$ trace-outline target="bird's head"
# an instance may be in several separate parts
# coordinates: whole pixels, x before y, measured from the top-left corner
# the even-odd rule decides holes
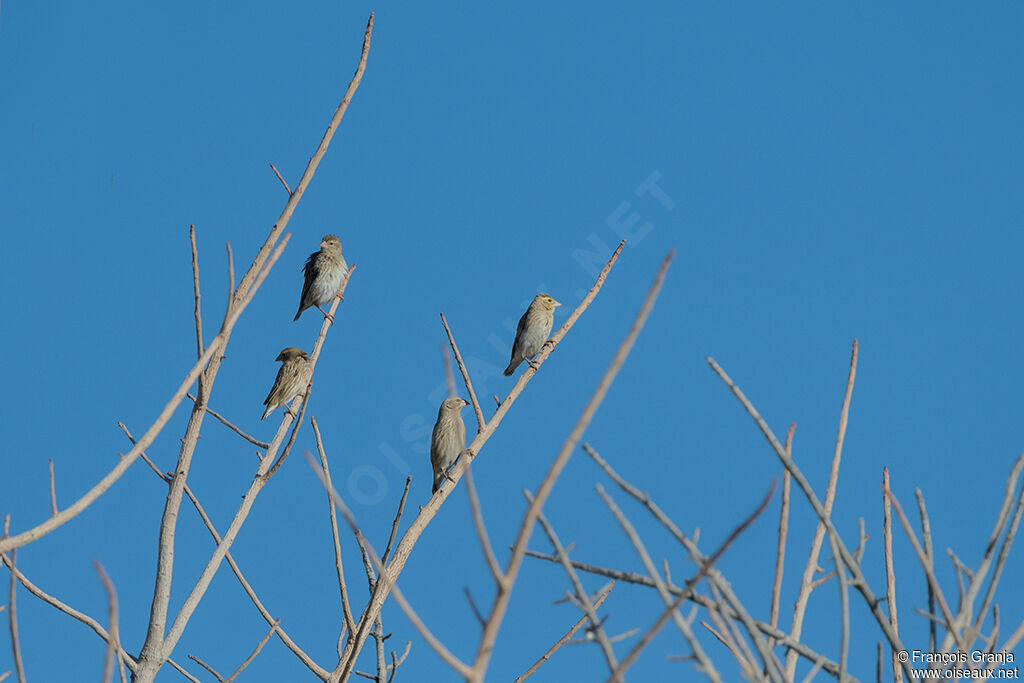
[[[553,310],[557,307],[563,305],[547,293],[541,293],[535,296],[534,302],[541,306],[546,310]]]
[[[296,347],[288,347],[283,349],[275,360],[281,362],[287,362],[287,361],[299,358],[306,360],[308,360],[308,356],[305,351]]]
[[[460,397],[453,397],[443,400],[442,406],[444,409],[456,412],[469,405],[468,402]]]
[[[326,234],[321,241],[321,248],[323,249],[341,251],[342,246],[339,237],[333,234]]]

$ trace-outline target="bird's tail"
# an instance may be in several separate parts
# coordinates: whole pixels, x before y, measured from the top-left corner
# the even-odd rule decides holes
[[[298,320],[304,310],[301,306],[293,319],[293,322]]]
[[[520,363],[518,362],[510,361],[510,363],[504,371],[504,376],[511,376]]]
[[[440,487],[445,478],[443,471],[439,474],[434,476],[433,484],[432,489],[432,495],[436,493]]]
[[[267,404],[267,406],[260,420],[261,421],[265,420],[265,418],[278,406],[274,405]]]

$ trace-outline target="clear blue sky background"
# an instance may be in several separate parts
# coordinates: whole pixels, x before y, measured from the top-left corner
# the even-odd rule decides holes
[[[503,559],[525,508],[520,490],[537,485],[626,330],[665,252],[678,252],[656,311],[585,438],[689,530],[697,527],[709,553],[765,492],[781,468],[756,429],[703,360],[711,354],[733,375],[779,435],[797,421],[795,456],[819,491],[824,490],[853,338],[860,339],[860,363],[834,519],[852,546],[862,516],[871,534],[864,567],[876,592],[883,592],[880,479],[884,465],[908,510],[917,486],[927,496],[946,595],[957,595],[945,548],[976,565],[992,526],[1009,467],[1024,443],[1020,414],[1022,198],[1022,6],[1014,3],[828,4],[530,3],[499,9],[460,3],[94,3],[6,3],[0,13],[0,197],[4,206],[0,314],[6,386],[0,406],[6,440],[0,483],[0,508],[20,531],[48,516],[47,459],[53,457],[62,506],[84,493],[130,448],[115,421],[142,433],[195,358],[187,225],[197,226],[208,339],[219,324],[226,289],[225,240],[242,271],[287,199],[268,162],[296,183],[352,74],[367,16],[378,13],[364,82],[290,226],[291,244],[235,330],[211,405],[257,436],[269,440],[277,421],[258,422],[282,346],[310,347],[320,323],[315,311],[293,324],[304,259],[327,231],[340,234],[348,260],[360,265],[320,362],[310,412],[320,421],[336,479],[374,544],[383,547],[406,474],[413,475],[407,519],[430,497],[426,447],[442,384],[440,310],[447,314],[483,396],[507,392],[513,381],[501,377],[515,322],[532,294],[544,289],[565,303],[558,324],[594,279],[578,252],[608,253],[620,238],[609,222],[636,212],[651,228],[628,245],[602,293],[512,410],[474,467],[492,537]],[[290,634],[321,664],[330,667],[340,620],[325,499],[301,452],[314,446],[305,426],[295,454],[261,496],[233,551],[247,577]],[[105,597],[90,561],[103,561],[120,591],[124,646],[136,652],[146,629],[164,488],[141,462],[83,515],[19,553],[19,564],[38,585],[105,622]],[[457,655],[470,659],[480,633],[461,590],[488,606],[492,587],[459,489],[423,535],[400,582],[424,619]],[[578,617],[571,605],[553,605],[569,585],[557,566],[528,560],[490,668],[496,682],[516,677]],[[592,489],[604,476],[577,452],[546,510],[577,559],[631,570],[643,567]],[[104,645],[89,630],[22,591],[18,596],[22,643],[30,681],[97,679]],[[224,565],[177,649],[230,672],[267,629]],[[256,466],[253,448],[208,418],[189,480],[220,529],[225,529]],[[720,565],[752,612],[767,619],[779,496],[765,515],[729,552]],[[927,647],[923,583],[903,531],[895,539],[902,629],[909,647]],[[390,602],[383,613],[391,647],[414,644],[399,681],[449,680],[451,673]],[[187,503],[180,518],[172,608],[180,604],[214,545]],[[662,607],[652,590],[621,584],[605,607],[612,634],[651,624]],[[635,667],[635,678],[698,680],[689,665],[664,660],[689,648],[669,626]],[[596,646],[567,647],[544,666],[536,680],[599,680],[606,669]],[[795,495],[782,619],[787,624],[813,526],[809,506]],[[837,592],[831,583],[813,595],[805,639],[834,658],[838,653]],[[694,571],[679,547],[618,492],[614,494],[679,581]],[[303,666],[275,640],[254,663],[247,680],[307,680]],[[873,680],[876,627],[854,596],[853,674]],[[1005,634],[1024,616],[1021,552],[1011,556],[1000,592]],[[173,468],[187,405],[148,451],[164,470]],[[366,596],[356,546],[346,538],[345,554],[357,610]],[[729,681],[739,676],[723,647],[701,636]],[[673,207],[635,189],[654,173]],[[12,667],[6,633],[0,640],[0,672]],[[375,666],[368,648],[359,668]]]

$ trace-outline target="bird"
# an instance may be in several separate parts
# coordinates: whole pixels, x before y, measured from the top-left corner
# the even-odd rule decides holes
[[[300,393],[309,378],[310,371],[309,358],[305,351],[295,347],[287,347],[281,351],[275,360],[282,363],[274,382],[273,386],[264,403],[266,409],[261,418],[261,422],[278,407],[287,405],[294,397]]]
[[[459,455],[465,447],[465,426],[460,414],[461,409],[470,403],[459,397],[451,397],[443,401],[439,409],[437,421],[433,429],[430,451],[430,458],[433,471],[433,481],[432,494],[437,492],[444,480],[450,476],[446,472],[456,461]]]
[[[348,266],[342,254],[342,246],[338,236],[329,233],[322,238],[320,251],[315,252],[308,257],[304,266],[304,282],[301,294],[299,307],[293,321],[297,321],[306,308],[315,306],[328,318],[332,317],[320,307],[333,299],[337,294],[348,273]]]
[[[525,361],[532,367],[536,369],[538,365],[531,359],[537,355],[548,338],[553,326],[554,309],[562,305],[547,293],[537,294],[519,321],[511,353],[510,363],[504,371],[504,376],[511,376],[521,362]]]

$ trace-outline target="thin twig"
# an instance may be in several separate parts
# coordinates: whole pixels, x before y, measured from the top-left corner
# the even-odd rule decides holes
[[[190,224],[189,232],[192,260],[192,270],[194,290],[194,313],[197,348],[197,358],[201,358],[203,354],[203,341],[201,311],[201,299],[199,279],[199,275],[198,254],[196,241],[194,224]]]
[[[351,610],[347,592],[335,506],[333,499],[328,492],[329,511],[335,559],[335,563],[343,614],[344,626],[349,638],[353,637],[355,629],[354,619]],[[315,417],[311,417],[311,424],[314,432],[317,449],[320,457],[321,466],[328,485],[333,486],[328,463],[319,428]]]
[[[176,663],[173,659],[168,659],[167,663],[192,683],[203,683],[193,676],[182,667]]]
[[[191,659],[201,666],[214,676],[219,683],[224,683],[225,678],[221,675],[211,666],[195,655],[189,654],[187,658]]]
[[[252,652],[232,674],[227,678],[225,683],[232,683],[239,674],[253,661],[277,630],[279,623],[278,619],[259,643]]]
[[[894,632],[898,634],[898,620],[895,590],[895,583],[892,528],[891,502],[885,491],[889,491],[889,472],[887,466],[883,470],[883,535],[884,557],[886,577],[886,596],[889,619]],[[892,651],[891,655],[893,671],[894,683],[903,683],[903,671],[896,651]],[[929,586],[930,610],[933,610],[933,594]]]
[[[288,184],[273,163],[271,163],[270,166],[273,171],[284,187],[290,196],[292,193],[291,189]]]
[[[17,550],[13,550],[9,556],[2,557],[9,568],[11,573],[7,610],[14,664],[19,683],[24,683],[26,681],[18,631],[16,599],[17,578],[18,572],[16,568]],[[9,534],[10,515],[5,515],[3,536],[8,538]]]
[[[495,581],[500,585],[504,585],[505,577],[501,569],[492,547],[483,517],[480,501],[476,490],[471,467],[467,467],[464,476],[475,528],[488,565]]]
[[[404,488],[394,520],[391,529],[384,553],[381,559],[381,564],[386,564],[388,558],[390,554],[403,513],[411,482],[411,476],[407,476]]]
[[[775,571],[771,598],[769,623],[773,626],[778,626],[779,607],[784,566],[786,540],[788,531],[789,504],[791,481],[791,476],[787,470],[783,469],[783,482],[778,530],[778,535]],[[787,454],[792,458],[792,443],[796,424],[792,423],[789,427],[786,438],[785,447]]]
[[[110,637],[108,641],[104,667],[103,682],[107,683],[111,680],[115,655],[119,655],[121,648],[119,639],[118,618],[118,603],[116,590],[109,576],[102,565],[98,560],[93,560],[94,566],[103,584],[108,596],[109,614],[108,620]],[[122,683],[126,680],[126,676],[122,660],[118,657],[120,676]]]
[[[245,432],[237,426],[229,421],[223,416],[207,406],[206,412],[247,441],[252,444],[264,450],[269,449],[270,444],[259,440]],[[198,401],[197,397],[190,393],[186,396],[194,402]]]
[[[838,430],[823,507],[826,517],[830,516],[835,501],[841,457],[856,374],[858,351],[858,342],[854,338],[847,381],[841,409]],[[803,621],[810,595],[815,571],[818,566],[818,559],[826,532],[825,523],[820,520],[815,531],[808,557],[802,576],[800,587],[795,605],[790,634],[796,640],[801,639]],[[796,652],[788,652],[786,656],[786,680],[794,679],[797,660]]]
[[[560,648],[572,639],[573,635],[588,622],[589,618],[585,615],[572,626],[568,632],[553,645],[525,672],[515,679],[514,683],[520,683],[528,678]],[[599,592],[598,597],[594,600],[593,605],[595,610],[601,605],[610,593],[614,585],[614,580],[605,585]]]
[[[571,582],[575,593],[575,604],[583,611],[584,615],[592,624],[587,630],[592,633],[600,646],[614,680],[619,681],[622,677],[614,675],[619,665],[614,650],[600,619],[596,615],[596,608],[588,593],[584,588],[569,559],[568,554],[559,539],[556,533],[542,512],[538,512],[537,519],[552,545],[558,558]],[[534,499],[529,491],[523,491],[531,505]]]
[[[478,433],[483,431],[486,421],[483,414],[469,376],[468,371],[457,346],[444,314],[441,312],[440,317],[450,343],[454,356],[464,380],[477,421]]]
[[[55,482],[55,476],[53,459],[49,457],[49,472],[50,494],[50,498],[52,515],[56,516],[59,512],[56,499]]]
[[[839,661],[840,669],[838,676],[839,683],[846,683],[848,676],[848,665],[850,629],[848,582],[842,560],[834,538],[830,535],[829,540],[832,547],[835,570],[838,577],[838,584],[840,593],[841,615],[841,626],[840,657]],[[808,681],[813,677],[809,676]]]
[[[232,301],[235,293],[235,278],[233,254],[230,242],[226,241],[225,243],[227,256],[229,288],[228,291],[228,302]]]
[[[617,671],[607,680],[611,683],[619,679],[618,675],[624,672],[636,659],[643,650],[661,630],[672,614],[677,613],[679,605],[683,602],[685,596],[678,596],[674,601],[670,603],[636,645],[629,652]],[[703,671],[713,680],[721,680],[717,676],[713,677],[708,669],[704,668]]]
[[[927,511],[923,494],[919,488],[915,490],[922,527],[922,535],[925,553],[929,568],[934,572],[934,552],[929,517]],[[929,652],[935,652],[937,641],[937,627],[935,623],[929,623]],[[935,596],[930,584],[927,588],[928,604],[928,612],[935,613]],[[896,683],[900,682],[901,678],[896,679]]]
[[[463,591],[472,612],[482,629],[487,624],[482,614],[476,604],[472,596],[472,594],[468,586],[464,586]]]

